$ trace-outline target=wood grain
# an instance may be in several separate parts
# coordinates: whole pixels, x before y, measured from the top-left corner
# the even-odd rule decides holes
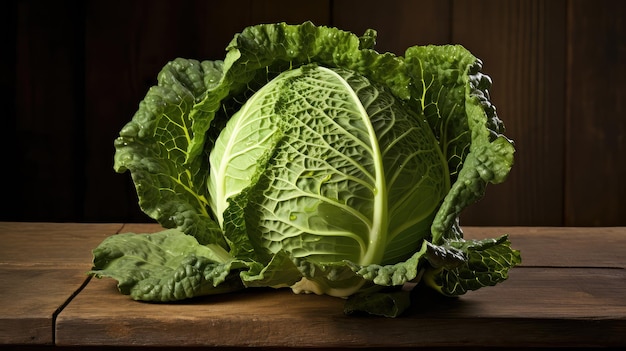
[[[9,344],[53,344],[54,318],[56,312],[81,286],[87,278],[85,273],[88,268],[77,269],[64,267],[16,266],[1,264],[0,269],[0,328],[0,345]]]
[[[462,213],[462,225],[561,225],[563,216],[564,141],[565,131],[564,125],[565,101],[564,83],[565,73],[563,65],[565,61],[565,1],[513,1],[481,0],[477,1],[457,1],[453,2],[452,41],[463,45],[484,62],[483,72],[492,78],[491,99],[506,127],[506,135],[513,139],[516,147],[515,162],[508,179],[502,184],[488,187],[484,199]]]
[[[46,223],[32,223],[0,222],[0,268],[8,265],[17,266],[71,267],[84,270],[88,270],[91,266],[91,249],[96,247],[105,238],[120,231],[123,225],[114,223],[108,224]]]
[[[626,228],[588,228],[466,227],[465,232],[468,238],[483,238],[508,233],[515,247],[521,250],[525,264],[511,271],[509,280],[495,287],[481,289],[456,299],[445,298],[426,291],[419,290],[417,302],[406,316],[393,320],[368,317],[348,317],[342,314],[343,300],[326,296],[296,295],[285,289],[253,289],[231,294],[197,298],[180,303],[158,304],[136,302],[118,292],[114,281],[94,279],[57,317],[57,345],[176,346],[257,347],[437,347],[472,346],[563,347],[624,346],[623,334],[626,330],[626,301],[623,297],[626,281],[626,260],[622,254],[626,241]],[[120,232],[154,232],[161,228],[153,224],[128,224]],[[598,236],[604,240],[589,240]]]
[[[374,0],[343,0],[332,2],[333,12],[332,24],[337,27],[361,35],[367,29],[376,29],[378,34],[375,49],[380,52],[390,52],[403,56],[406,49],[411,46],[418,45],[442,45],[450,42],[451,32],[450,22],[451,18],[451,1],[438,1],[434,0],[422,1],[387,0],[383,2]]]
[[[512,247],[520,251],[522,255],[522,266],[533,267],[552,267],[605,268],[626,269],[626,257],[624,253],[626,232],[624,227],[591,228],[587,227],[569,227],[565,229],[561,227],[468,227],[463,227],[465,238],[472,239],[493,238],[505,234],[509,235]]]
[[[58,311],[82,285],[88,278],[85,272],[90,269],[92,257],[91,252],[105,237],[118,232],[122,224],[80,224],[58,223],[18,223],[0,222],[0,345],[8,344],[49,345],[54,343],[54,320]]]
[[[483,289],[454,300],[425,296],[428,302],[414,307],[409,315],[394,320],[364,317],[349,317],[342,314],[343,300],[326,296],[296,295],[287,290],[251,290],[233,294],[203,298],[180,304],[149,304],[133,301],[118,293],[112,281],[94,280],[57,318],[57,343],[61,345],[206,346],[323,347],[489,346],[614,346],[624,342],[620,334],[626,330],[626,303],[621,295],[626,275],[624,270],[582,269],[561,270],[537,268],[521,268],[513,271],[510,280],[496,287]]]
[[[591,3],[584,1],[570,1],[568,11],[568,59],[567,63],[568,99],[569,103],[566,116],[567,135],[565,161],[566,167],[564,213],[565,225],[614,225],[625,222],[626,214],[624,206],[626,197],[626,165],[624,161],[626,152],[626,58],[626,2],[605,0]]]
[[[176,56],[203,59],[222,59],[227,42],[245,26],[265,22],[287,21],[295,24],[309,19],[318,24],[332,24],[360,34],[366,27],[379,30],[378,50],[400,53],[409,45],[458,43],[465,46],[484,62],[483,71],[494,79],[491,97],[507,127],[507,133],[516,143],[516,161],[509,179],[503,184],[487,188],[486,198],[462,214],[463,225],[602,226],[626,225],[626,198],[624,155],[624,66],[626,28],[623,20],[626,9],[626,1],[534,0],[421,1],[323,0],[296,2],[285,0],[257,1],[251,0],[211,2],[199,0],[180,1],[167,0],[146,4],[141,1],[86,1],[79,4],[13,0],[3,7],[4,72],[1,83],[4,94],[3,147],[7,150],[4,161],[12,170],[5,175],[7,201],[1,203],[0,220],[120,222],[149,220],[138,208],[135,192],[129,176],[112,172],[113,139],[134,113],[148,88],[154,84],[159,69]]]
[[[90,266],[90,251],[105,237],[123,232],[151,233],[162,229],[158,224],[0,223],[0,344],[77,346],[228,347],[316,347],[495,347],[625,347],[626,303],[622,292],[626,290],[626,260],[622,253],[626,243],[626,227],[596,228],[520,227],[464,227],[466,238],[492,237],[505,233],[509,234],[514,247],[521,250],[524,263],[511,271],[509,280],[497,286],[478,290],[455,299],[442,297],[428,290],[417,289],[415,304],[407,314],[396,319],[343,315],[343,300],[327,296],[297,295],[286,289],[252,289],[230,294],[197,298],[177,303],[159,304],[136,302],[117,292],[116,281],[109,279],[91,279],[81,291],[86,271]]]

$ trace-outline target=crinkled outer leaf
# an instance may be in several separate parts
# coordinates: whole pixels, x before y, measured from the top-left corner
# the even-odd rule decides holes
[[[212,118],[211,110],[207,102],[202,100],[205,92],[221,75],[221,63],[201,62],[193,60],[178,59],[167,64],[159,74],[158,85],[150,89],[133,118],[121,131],[115,142],[116,151],[114,169],[119,172],[130,170],[138,194],[140,206],[144,212],[167,228],[177,228],[196,237],[202,243],[213,243],[225,246],[219,227],[210,217],[206,194],[206,181],[208,174],[208,158],[203,149],[204,135]],[[218,106],[216,101],[213,108]]]
[[[505,180],[512,166],[514,149],[512,142],[503,135],[504,127],[489,99],[490,78],[481,73],[482,62],[461,46],[415,46],[406,50],[406,64],[415,82],[413,96],[419,98],[419,105],[437,138],[448,163],[452,185],[431,227],[433,244],[439,244],[444,240],[444,235],[452,233],[451,229],[463,209],[484,196],[487,183],[499,183]]]
[[[429,243],[424,241],[420,250],[415,253],[412,257],[407,260],[391,265],[384,265],[372,264],[363,266],[348,262],[348,264],[355,273],[367,280],[369,280],[378,285],[387,286],[394,286],[401,285],[416,278],[420,272],[425,261],[425,256],[429,248]]]
[[[492,286],[507,279],[509,269],[522,261],[519,251],[511,249],[509,239],[505,235],[497,239],[468,240],[460,239],[447,240],[443,245],[437,246],[425,241],[421,250],[417,252],[408,260],[392,265],[374,265],[360,266],[350,263],[351,268],[360,276],[378,285],[385,286],[397,286],[422,279],[431,287],[443,294],[452,296],[461,295],[470,290],[475,290],[485,286]],[[463,236],[457,232],[461,229],[455,224],[456,235]]]
[[[507,279],[509,269],[522,261],[519,251],[511,249],[509,239],[505,235],[497,239],[465,240],[450,241],[445,245],[466,253],[467,257],[465,261],[455,267],[435,266],[424,273],[423,279],[431,287],[445,295],[453,296],[465,294],[467,291],[474,290],[487,286],[492,286]]]
[[[248,226],[246,220],[244,211],[249,199],[250,189],[248,188],[229,199],[230,206],[228,206],[224,214],[224,222],[223,226],[225,234],[225,238],[230,247],[230,254],[244,260],[253,261],[268,262],[272,258],[268,255],[262,255],[265,253],[255,249],[248,235]]]
[[[444,200],[431,227],[434,243],[441,243],[444,237],[452,233],[451,227],[457,221],[462,210],[477,200],[483,197],[488,182],[500,182],[507,175],[512,164],[512,144],[502,136],[491,142],[475,147],[475,150],[469,153],[460,172],[459,177]],[[448,238],[456,238],[454,235]]]
[[[256,262],[250,265],[249,269],[241,272],[240,276],[243,283],[246,287],[271,287],[276,288],[285,287],[289,287],[302,279],[302,275],[289,256],[286,252],[281,251],[273,255],[269,263],[265,266]]]
[[[152,234],[143,234],[125,233],[107,237],[94,251],[94,267],[89,273],[98,277],[110,277],[118,280],[118,287],[123,294],[128,294],[134,299],[148,301],[175,301],[196,296],[221,293],[241,289],[243,287],[236,271],[245,265],[239,261],[235,260],[219,246],[215,245],[204,246],[197,243],[196,239],[175,229],[171,229]]]
[[[400,290],[389,292],[378,292],[363,294],[356,294],[348,298],[344,306],[344,313],[350,315],[360,313],[365,313],[378,316],[395,318],[399,316],[409,308],[411,304],[411,295],[410,291]]]
[[[348,262],[349,265],[356,274],[378,285],[385,286],[399,286],[415,280],[419,280],[423,271],[431,267],[436,267],[455,268],[465,263],[467,259],[464,251],[460,248],[449,246],[436,246],[427,241],[424,241],[420,250],[407,260],[391,265],[380,265],[374,264],[363,266]]]

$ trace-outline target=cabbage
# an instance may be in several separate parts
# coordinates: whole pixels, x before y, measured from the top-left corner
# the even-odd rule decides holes
[[[394,317],[406,310],[412,300],[408,286],[425,285],[451,297],[506,280],[510,269],[521,261],[519,251],[512,249],[506,235],[493,239],[465,240],[458,220],[462,210],[482,197],[487,184],[504,181],[513,163],[514,144],[502,134],[504,127],[487,95],[492,81],[480,71],[482,63],[461,46],[410,46],[403,57],[374,51],[375,31],[369,29],[363,36],[306,22],[300,25],[270,24],[249,27],[233,38],[223,61],[199,61],[179,58],[168,63],[115,143],[115,170],[132,174],[142,211],[168,229],[155,233],[125,233],[106,238],[94,251],[93,276],[116,278],[120,292],[143,301],[171,301],[256,287],[290,287],[295,293],[310,292],[347,298],[345,313],[361,312]]]

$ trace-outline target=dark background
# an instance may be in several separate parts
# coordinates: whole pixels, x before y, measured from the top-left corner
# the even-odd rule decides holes
[[[462,225],[606,226],[626,225],[626,25],[626,2],[619,0],[446,0],[407,1],[393,0],[266,0],[195,1],[191,0],[134,1],[124,0],[48,1],[3,1],[0,17],[0,56],[2,168],[0,221],[144,222],[152,221],[140,212],[129,175],[113,173],[113,141],[122,126],[130,119],[164,63],[175,58],[222,59],[231,36],[249,25],[267,22],[299,23],[309,19],[319,25],[331,25],[360,34],[370,27],[379,31],[377,50],[402,54],[409,45],[460,43],[485,62],[483,71],[493,78],[491,98],[517,147],[516,163],[506,183],[488,187],[486,198],[463,213]]]

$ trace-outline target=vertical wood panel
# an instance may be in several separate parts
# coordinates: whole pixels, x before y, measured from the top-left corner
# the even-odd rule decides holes
[[[460,43],[485,62],[483,71],[494,79],[491,97],[508,129],[506,134],[516,141],[516,163],[506,183],[488,187],[486,198],[463,213],[463,225],[626,225],[626,200],[625,132],[626,32],[624,24],[626,2],[618,0],[585,1],[581,0],[525,0],[427,1],[321,0],[298,2],[284,0],[202,1],[108,1],[62,2],[12,0],[3,6],[2,25],[4,75],[1,82],[13,92],[3,95],[3,144],[5,152],[4,162],[14,171],[5,173],[5,196],[0,219],[62,221],[146,221],[139,209],[129,174],[117,175],[112,170],[113,141],[122,126],[131,118],[149,87],[155,84],[157,73],[166,62],[178,56],[201,59],[221,59],[232,35],[250,24],[284,21],[296,24],[309,19],[318,25],[329,24],[360,34],[368,27],[379,31],[377,50],[401,54],[410,45]]]
[[[593,2],[570,0],[569,13],[568,87],[567,136],[565,205],[565,224],[577,226],[600,225],[626,225],[626,24],[626,2],[603,0]]]
[[[508,179],[502,184],[488,187],[485,198],[462,214],[463,223],[477,225],[562,225],[564,116],[565,8],[565,1],[514,1],[483,0],[479,1],[454,1],[453,6],[453,42],[462,44],[483,61],[483,72],[492,77],[491,99],[507,129],[506,135],[515,141],[517,153],[514,166]]]
[[[2,112],[2,125],[0,128],[2,135],[0,139],[0,147],[3,152],[4,163],[3,172],[21,162],[20,153],[15,147],[17,142],[16,127],[16,89],[17,77],[16,73],[17,39],[17,4],[14,2],[3,3],[3,10],[0,14],[0,40],[3,44],[3,50],[0,56],[0,91],[2,91],[0,102],[4,108]],[[6,172],[3,178],[5,184],[13,184],[4,188],[4,201],[0,201],[0,220],[11,220],[19,215],[19,209],[14,205],[20,195],[19,186],[15,186],[16,179],[6,179],[19,176],[13,172],[13,176],[7,177]]]
[[[129,174],[118,175],[113,172],[113,141],[124,124],[130,120],[149,87],[155,84],[158,72],[169,61],[177,57],[191,58],[200,60],[224,58],[226,47],[235,33],[250,25],[272,22],[284,22],[297,23],[310,20],[318,24],[329,24],[329,0],[319,0],[295,3],[287,0],[255,1],[157,1],[153,2],[133,1],[88,1],[86,16],[86,130],[88,138],[88,155],[85,173],[89,175],[86,186],[85,201],[85,219],[92,221],[147,221],[147,217],[139,211],[136,195]]]
[[[38,220],[49,218],[61,221],[79,220],[77,213],[82,205],[81,193],[82,175],[80,165],[84,157],[82,150],[83,67],[83,56],[82,5],[66,2],[25,1],[17,3],[17,22],[16,57],[15,114],[12,123],[3,124],[3,134],[14,133],[12,146],[3,152],[19,153],[19,159],[13,164],[6,164],[3,170],[5,178],[4,186],[12,187],[15,197],[8,202],[13,220]],[[11,130],[4,129],[10,126]]]
[[[340,0],[333,2],[333,25],[339,28],[353,32],[359,36],[368,28],[377,30],[378,34],[376,49],[380,52],[391,52],[402,56],[407,48],[414,45],[445,44],[450,41],[450,0],[440,1],[433,0],[423,1],[391,0],[382,1],[372,0]]]

